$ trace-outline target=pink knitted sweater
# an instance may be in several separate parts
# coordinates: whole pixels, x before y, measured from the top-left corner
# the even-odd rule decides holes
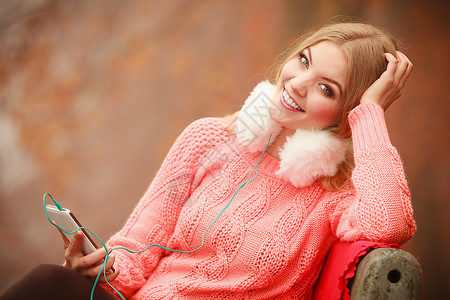
[[[121,250],[113,251],[121,273],[112,283],[126,298],[135,299],[304,299],[309,297],[328,250],[337,240],[352,241],[363,239],[387,242],[404,243],[414,234],[416,227],[413,218],[409,192],[405,179],[401,161],[395,149],[390,143],[381,106],[374,104],[363,104],[354,109],[349,116],[354,144],[355,166],[352,177],[353,186],[343,191],[327,191],[317,182],[305,188],[297,188],[273,174],[279,169],[279,161],[265,153],[257,178],[240,190],[224,213],[205,234],[205,246],[196,252],[187,254],[171,252],[153,247],[137,255]],[[138,250],[155,243],[176,249],[189,250],[200,246],[203,232],[225,206],[234,192],[256,164],[260,153],[251,153],[235,141],[235,134],[223,128],[220,118],[205,118],[192,123],[178,138],[168,154],[155,178],[122,229],[109,240],[108,247],[122,246]]]

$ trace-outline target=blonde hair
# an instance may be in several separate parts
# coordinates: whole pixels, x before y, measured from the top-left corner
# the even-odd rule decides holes
[[[302,36],[293,43],[278,60],[275,66],[275,73],[272,80],[273,85],[277,83],[282,69],[285,63],[295,57],[305,49],[318,43],[324,41],[329,41],[334,43],[342,48],[346,56],[348,63],[348,87],[343,100],[343,109],[339,124],[333,131],[334,134],[342,138],[348,138],[349,143],[345,159],[339,166],[337,174],[331,177],[326,177],[322,179],[322,185],[329,190],[337,190],[342,188],[350,181],[352,171],[354,167],[353,150],[351,139],[351,131],[348,119],[348,115],[352,109],[358,105],[361,97],[365,90],[385,71],[387,64],[384,53],[392,53],[395,57],[398,44],[391,35],[371,25],[362,23],[347,23],[332,23],[324,26],[317,30],[311,31]]]

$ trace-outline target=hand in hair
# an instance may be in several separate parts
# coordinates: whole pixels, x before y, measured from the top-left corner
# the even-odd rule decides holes
[[[361,98],[360,103],[365,103],[370,102],[378,104],[385,110],[397,99],[401,96],[404,85],[413,68],[413,65],[407,57],[402,52],[396,51],[397,58],[389,53],[385,53],[386,60],[388,61],[387,69],[364,93]]]

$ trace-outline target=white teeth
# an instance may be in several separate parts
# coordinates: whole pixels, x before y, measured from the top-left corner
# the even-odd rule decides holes
[[[283,90],[283,97],[285,101],[286,105],[287,104],[291,107],[297,110],[304,112],[304,110],[296,104],[293,100],[289,95],[286,90]]]

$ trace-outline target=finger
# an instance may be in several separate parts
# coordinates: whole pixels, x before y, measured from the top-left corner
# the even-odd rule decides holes
[[[385,57],[388,63],[387,68],[385,72],[386,73],[391,74],[393,75],[397,67],[398,61],[396,57],[390,53],[385,53]]]
[[[117,265],[114,265],[114,272],[109,274],[108,273],[106,277],[108,281],[112,281],[120,274],[120,270]]]
[[[400,65],[405,72],[407,68],[408,70],[408,67],[412,65],[412,64],[408,58],[402,53],[398,51],[397,54],[397,58],[399,62],[399,67]]]
[[[114,268],[113,267],[115,263],[115,256],[110,256],[105,266],[105,269],[107,274],[112,273],[114,272]]]
[[[401,58],[402,64],[403,62],[406,66],[406,68],[404,71],[400,80],[401,87],[402,86],[403,86],[413,69],[413,65],[409,59],[406,55],[400,52],[397,53],[397,55]]]
[[[396,76],[399,78],[397,79],[401,79],[407,70],[409,63],[409,61],[403,53],[399,52],[397,52],[397,62],[398,60],[396,71]]]
[[[66,236],[58,227],[57,229],[61,236],[63,240],[63,243],[64,249],[67,249],[70,243],[69,239]]]
[[[410,60],[403,52],[397,51],[397,55],[400,55],[402,58],[403,59],[407,61],[408,63],[412,64],[412,62]]]
[[[96,262],[99,264],[94,265],[91,267],[87,267],[87,268],[80,271],[84,275],[91,277],[97,277],[99,273],[101,273],[101,277],[103,277],[104,269],[106,274],[108,271],[113,265],[115,261],[115,257],[113,256],[109,258],[107,262],[102,261]]]
[[[397,58],[393,55],[389,53],[385,53],[385,57],[388,63],[387,66],[386,70],[382,73],[380,77],[381,81],[379,82],[383,82],[384,85],[391,86],[396,84],[396,81],[395,76],[397,68],[398,62]]]
[[[114,272],[108,274],[107,272],[106,278],[109,282],[113,281],[120,273],[120,269],[118,267],[116,263],[114,266]],[[105,278],[103,276],[98,280],[101,282],[106,282]]]
[[[401,52],[399,52],[400,56],[401,54],[403,58],[404,59],[408,66],[408,69],[406,75],[408,77],[412,70],[414,66],[413,65],[413,64],[405,54]]]
[[[66,259],[71,257],[74,256],[79,257],[77,256],[82,256],[81,250],[82,246],[83,237],[83,233],[79,230],[80,231],[75,232],[67,248],[66,249]]]
[[[88,268],[93,266],[97,264],[101,261],[106,257],[106,251],[104,248],[100,248],[93,252],[80,258],[77,267],[81,269],[84,268]]]

